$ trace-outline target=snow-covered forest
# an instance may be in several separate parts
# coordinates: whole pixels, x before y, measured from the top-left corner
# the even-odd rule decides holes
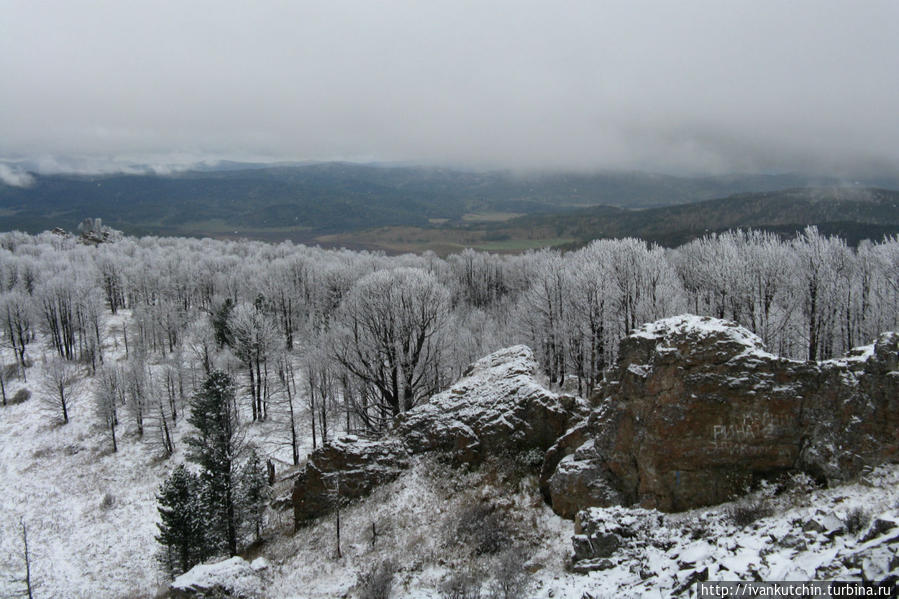
[[[572,252],[536,251],[514,256],[466,251],[443,258],[433,254],[399,256],[258,242],[176,238],[127,238],[113,232],[103,240],[53,233],[0,235],[0,317],[3,363],[0,372],[3,406],[27,401],[41,407],[41,418],[61,428],[80,421],[83,433],[100,439],[114,461],[123,435],[136,440],[162,462],[181,451],[190,401],[212,371],[224,371],[237,383],[236,412],[245,425],[254,425],[253,445],[279,468],[300,464],[305,452],[342,433],[377,433],[388,429],[397,415],[419,405],[457,379],[473,361],[499,348],[521,342],[534,348],[548,384],[588,398],[614,360],[620,339],[643,323],[686,311],[735,320],[761,336],[770,351],[798,359],[826,360],[870,341],[882,331],[899,329],[899,238],[852,246],[809,229],[793,240],[754,231],[707,236],[675,249],[652,247],[637,239],[598,241]],[[16,533],[19,517],[9,513],[3,532]]]
[[[519,255],[497,255],[467,250],[443,259],[433,254],[397,256],[279,244],[170,238],[121,238],[94,246],[69,235],[6,233],[0,236],[0,314],[4,344],[13,351],[20,367],[29,359],[59,359],[86,365],[93,374],[117,365],[126,371],[148,361],[168,364],[163,386],[178,397],[194,388],[200,372],[214,365],[246,379],[253,417],[265,419],[271,398],[310,384],[316,397],[346,397],[342,411],[352,427],[380,428],[385,415],[378,408],[402,412],[443,387],[475,359],[496,348],[520,342],[534,347],[552,384],[570,378],[587,394],[613,359],[619,339],[640,324],[684,311],[734,320],[760,335],[771,351],[797,359],[828,359],[899,325],[899,239],[894,237],[854,247],[810,229],[786,242],[771,234],[753,231],[708,236],[670,251],[633,239],[597,241],[575,252],[534,251]],[[124,311],[128,316],[114,333],[126,356],[125,366],[109,363],[103,351],[104,322]],[[376,368],[371,359],[381,350],[390,362],[389,373]],[[322,434],[328,436],[330,405],[322,413]]]
[[[467,250],[444,259],[433,254],[396,256],[278,244],[170,238],[120,238],[98,245],[84,244],[74,235],[5,233],[0,238],[0,316],[4,345],[14,354],[17,366],[3,371],[6,378],[22,373],[29,360],[54,361],[55,380],[40,381],[63,421],[68,421],[67,380],[78,376],[68,364],[80,364],[95,376],[98,413],[105,414],[114,406],[116,388],[134,429],[179,418],[179,404],[214,366],[243,381],[252,420],[265,420],[286,405],[291,413],[304,401],[315,416],[310,423],[314,446],[336,429],[382,430],[394,416],[446,387],[474,360],[498,348],[520,342],[534,348],[551,384],[564,384],[588,396],[614,359],[618,341],[639,324],[686,311],[734,320],[758,334],[772,352],[799,359],[828,359],[873,339],[879,332],[899,328],[899,238],[853,247],[810,229],[791,241],[755,231],[708,236],[670,251],[634,239],[599,241],[566,255],[551,251],[499,256]],[[108,319],[122,323],[108,333],[124,359],[113,359],[104,348]],[[148,388],[164,396],[165,402],[148,398]]]

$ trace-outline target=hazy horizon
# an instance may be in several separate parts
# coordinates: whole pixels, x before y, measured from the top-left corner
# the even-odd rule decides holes
[[[895,177],[899,171],[899,77],[899,41],[892,26],[899,20],[899,4],[888,1],[857,3],[831,1],[635,2],[541,4],[492,0],[488,2],[271,2],[260,6],[234,2],[94,2],[88,7],[56,0],[46,3],[0,0],[0,75],[5,83],[0,112],[0,180],[16,186],[29,183],[26,172],[127,172],[136,168],[163,173],[213,161],[397,163],[474,170],[574,172],[635,171],[680,175],[805,173],[841,177]]]

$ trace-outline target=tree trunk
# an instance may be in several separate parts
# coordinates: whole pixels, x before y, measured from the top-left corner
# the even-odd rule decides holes
[[[31,578],[30,555],[28,546],[27,529],[24,520],[20,520],[24,553],[25,569],[26,571],[24,580],[28,599],[33,599],[33,594]]]

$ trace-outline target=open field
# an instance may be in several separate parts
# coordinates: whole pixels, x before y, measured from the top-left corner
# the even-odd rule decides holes
[[[505,222],[524,215],[524,213],[506,212],[485,212],[481,213],[467,213],[462,216],[462,220],[465,222],[485,222]]]

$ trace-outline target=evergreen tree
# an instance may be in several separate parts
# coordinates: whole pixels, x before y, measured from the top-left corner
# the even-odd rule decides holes
[[[239,474],[237,467],[243,444],[238,425],[234,397],[234,387],[230,375],[220,371],[214,371],[207,377],[201,389],[191,399],[191,411],[188,421],[196,430],[185,440],[189,448],[188,458],[201,467],[200,479],[203,489],[205,507],[209,519],[207,528],[217,549],[225,549],[232,555],[237,555],[239,516],[237,497]]]
[[[230,298],[226,298],[222,304],[211,314],[211,318],[216,342],[219,348],[232,345],[233,341],[233,336],[228,323],[232,311],[234,307],[234,301]]]
[[[268,484],[266,471],[254,447],[250,452],[241,474],[241,511],[246,519],[248,526],[252,528],[257,539],[261,536],[263,518],[267,495]]]
[[[197,476],[189,472],[183,465],[179,465],[161,485],[157,498],[160,521],[157,525],[159,532],[155,539],[164,547],[160,558],[172,574],[186,571],[207,557],[206,539],[204,533],[204,520],[199,501],[199,490],[200,482]]]

